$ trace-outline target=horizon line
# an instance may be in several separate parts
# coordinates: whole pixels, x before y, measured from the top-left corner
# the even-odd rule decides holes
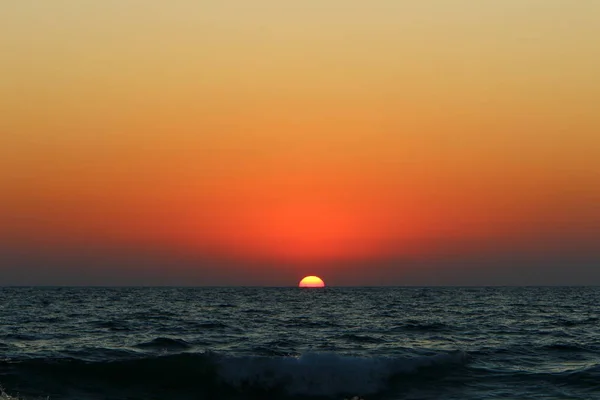
[[[0,285],[0,288],[289,288],[308,289],[293,285],[282,286],[276,285],[40,285],[32,284],[30,285]],[[550,284],[502,285],[487,284],[485,285],[326,285],[325,287],[307,288],[310,289],[342,288],[535,288],[546,288],[591,287],[600,287],[600,284],[558,284],[554,285]]]

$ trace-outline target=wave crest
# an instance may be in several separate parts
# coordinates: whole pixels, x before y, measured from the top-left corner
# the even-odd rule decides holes
[[[397,375],[417,372],[421,368],[454,364],[464,364],[467,359],[466,354],[461,352],[428,356],[400,358],[382,357],[357,357],[318,353],[309,353],[296,357],[223,357],[218,360],[218,374],[224,383],[236,387],[249,387],[267,390],[279,390],[289,395],[326,396],[349,394],[371,394],[383,391],[392,377]]]
[[[418,374],[422,368],[439,367],[466,363],[466,354],[461,352],[447,353],[432,356],[398,357],[357,357],[326,353],[307,353],[300,356],[230,356],[211,352],[201,353],[185,353],[99,362],[92,362],[75,359],[36,359],[0,362],[0,369],[10,370],[13,377],[28,382],[33,376],[37,382],[59,380],[69,387],[82,389],[92,387],[108,389],[140,386],[154,393],[160,393],[173,388],[196,395],[221,393],[221,398],[227,398],[227,393],[246,392],[260,394],[273,398],[291,396],[344,396],[367,395],[383,392],[394,376],[413,373]],[[39,387],[44,391],[48,387]]]

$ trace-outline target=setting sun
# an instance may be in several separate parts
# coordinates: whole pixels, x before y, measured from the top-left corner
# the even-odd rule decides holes
[[[300,281],[299,286],[299,287],[304,288],[318,288],[325,287],[325,285],[324,281],[320,278],[316,276],[307,276]]]

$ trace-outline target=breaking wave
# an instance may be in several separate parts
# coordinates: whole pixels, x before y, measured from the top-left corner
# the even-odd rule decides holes
[[[396,375],[414,373],[422,368],[455,364],[462,364],[466,362],[466,354],[461,352],[408,358],[374,357],[370,358],[342,356],[334,354],[308,353],[298,357],[223,357],[218,362],[218,375],[226,384],[236,387],[247,386],[270,390],[279,390],[289,395],[322,396],[330,396],[353,393],[371,394],[383,391],[391,379]]]
[[[150,385],[159,390],[176,387],[183,390],[196,392],[200,390],[223,393],[241,391],[286,396],[331,396],[375,394],[384,391],[395,376],[407,374],[417,374],[423,369],[464,364],[468,358],[464,352],[443,353],[430,356],[400,357],[355,357],[324,353],[308,353],[298,356],[231,356],[208,352],[204,353],[185,353],[115,361],[87,362],[75,359],[38,359],[22,361],[3,361],[0,367],[4,370],[11,369],[25,380],[29,376],[53,378],[69,385],[92,385],[103,388],[108,385],[133,386],[142,383],[146,386]]]

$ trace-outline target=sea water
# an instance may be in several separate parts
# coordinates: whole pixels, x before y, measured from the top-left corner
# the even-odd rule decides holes
[[[21,399],[145,399],[342,399],[358,396],[366,400],[437,399],[600,399],[600,287],[523,287],[416,288],[410,287],[301,289],[297,288],[56,288],[0,288],[0,383],[6,394]]]

